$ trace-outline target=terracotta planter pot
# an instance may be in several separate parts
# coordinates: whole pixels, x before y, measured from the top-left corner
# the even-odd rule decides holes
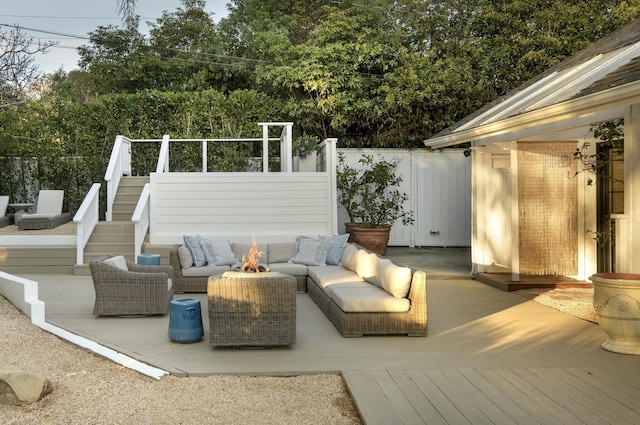
[[[373,227],[365,227],[352,223],[345,223],[346,231],[350,235],[348,241],[355,243],[371,251],[380,255],[385,255],[386,253],[391,227],[390,225]]]
[[[607,334],[609,338],[602,346],[605,350],[626,354],[640,354],[640,274],[610,273],[593,274],[589,279],[594,283],[594,296],[593,305],[598,318],[599,325]]]

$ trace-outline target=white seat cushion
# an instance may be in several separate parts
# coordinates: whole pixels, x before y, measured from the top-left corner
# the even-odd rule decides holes
[[[182,268],[181,272],[183,277],[208,277],[214,275],[223,273],[230,270],[230,267],[225,265],[226,266],[208,266],[194,267]]]
[[[119,256],[115,256],[105,259],[104,262],[116,267],[122,270],[127,271],[128,271],[128,266],[125,257],[121,255],[117,255]]]
[[[365,288],[372,285],[365,281],[350,281],[348,282],[336,282],[327,284],[323,289],[323,291],[329,298],[333,298],[333,294],[335,289],[342,288]]]
[[[368,283],[367,286],[353,287],[348,286],[331,288],[331,298],[342,311],[350,313],[371,312],[407,312],[410,308],[410,303],[408,299],[394,297],[382,289]]]
[[[355,272],[348,270],[341,266],[329,265],[325,266],[308,266],[308,275],[322,288],[335,283],[351,282],[356,281],[364,281]]]
[[[308,266],[301,264],[292,263],[288,263],[284,262],[285,263],[270,263],[268,266],[272,272],[279,272],[285,274],[297,276],[303,276],[307,275],[308,271]]]

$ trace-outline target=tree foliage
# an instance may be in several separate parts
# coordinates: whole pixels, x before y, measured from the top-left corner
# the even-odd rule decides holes
[[[28,193],[29,177],[37,173],[39,185],[75,185],[80,193],[96,180],[100,182],[115,135],[122,134],[135,138],[189,137],[246,136],[258,131],[258,121],[277,120],[294,121],[296,133],[319,137],[337,137],[341,146],[391,147],[418,147],[426,139],[640,15],[640,0],[617,2],[609,0],[431,0],[372,0],[368,2],[313,0],[231,0],[228,16],[217,21],[206,9],[206,0],[182,0],[181,6],[151,22],[149,34],[141,34],[134,0],[118,0],[125,25],[99,27],[90,33],[88,43],[80,48],[79,68],[68,73],[60,72],[50,76],[49,90],[42,98],[12,94],[24,104],[0,109],[0,161],[5,161],[0,186],[0,192]],[[212,165],[237,168],[242,161],[232,158],[251,154],[251,147],[238,146],[210,152]],[[177,167],[187,170],[199,168],[198,153],[186,146],[172,159]],[[70,158],[61,174],[74,175],[77,182],[45,169],[51,157]],[[0,63],[0,90],[13,85]],[[34,168],[12,172],[20,161]],[[33,163],[13,158],[36,158]],[[141,169],[150,166],[143,160]]]

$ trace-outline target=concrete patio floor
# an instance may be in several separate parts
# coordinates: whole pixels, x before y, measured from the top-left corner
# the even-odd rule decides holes
[[[213,348],[209,345],[206,294],[176,294],[174,298],[196,298],[201,300],[205,336],[200,342],[189,344],[172,343],[167,336],[169,317],[95,317],[91,314],[94,294],[90,276],[51,275],[24,275],[39,283],[40,299],[46,303],[46,321],[176,375],[193,376],[213,374],[288,375],[323,372],[342,372],[365,423],[415,423],[413,419],[401,420],[405,408],[395,401],[397,413],[389,417],[376,412],[383,403],[394,405],[393,399],[381,391],[374,396],[366,388],[376,381],[363,379],[361,374],[391,373],[398,371],[532,370],[536,369],[551,370],[610,370],[621,376],[640,373],[640,357],[605,352],[600,346],[606,339],[606,334],[596,325],[523,298],[516,294],[502,291],[469,278],[468,249],[417,249],[399,248],[390,250],[389,257],[427,271],[428,277],[428,334],[427,338],[398,336],[343,338],[307,294],[297,294],[297,344],[290,347],[263,349],[239,349]],[[640,385],[625,389],[624,397],[640,399]],[[630,423],[640,418],[640,409],[630,412]],[[521,423],[544,423],[534,419]],[[453,418],[445,423],[456,423]]]

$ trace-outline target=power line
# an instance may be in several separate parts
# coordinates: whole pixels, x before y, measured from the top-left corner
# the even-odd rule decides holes
[[[46,19],[54,19],[58,20],[62,19],[79,20],[116,20],[120,22],[121,18],[115,17],[97,17],[75,16],[55,16],[33,15],[20,15],[4,14],[0,14],[0,17],[21,18]],[[150,18],[140,18],[143,19],[152,19]]]
[[[37,29],[18,25],[13,25],[0,23],[0,26],[16,29],[20,30],[20,29],[24,30],[31,31],[60,36],[68,38],[74,38],[87,40],[91,39],[89,37],[72,34],[58,32],[54,31]]]

